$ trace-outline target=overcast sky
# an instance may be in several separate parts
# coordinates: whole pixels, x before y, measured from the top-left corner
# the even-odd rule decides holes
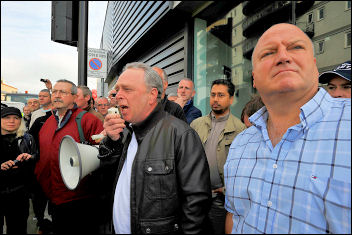
[[[67,79],[77,84],[78,70],[78,56],[77,47],[75,47],[51,41],[51,1],[1,1],[1,79],[7,84],[18,88],[19,92],[39,93],[40,90],[45,88],[44,83],[40,82],[40,78],[49,78],[53,84],[60,79]],[[89,1],[88,38],[88,48],[99,48],[105,16],[107,1]],[[88,86],[91,89],[96,89],[96,78],[88,78]]]

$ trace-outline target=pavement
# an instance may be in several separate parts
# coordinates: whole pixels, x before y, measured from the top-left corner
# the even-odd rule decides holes
[[[32,201],[30,198],[29,218],[28,216],[27,225],[27,233],[30,234],[38,234],[38,229],[37,224],[36,226],[37,221],[34,215]],[[51,216],[48,213],[48,211],[46,207],[44,218],[51,220]],[[3,230],[3,234],[6,234],[6,225],[5,223]]]

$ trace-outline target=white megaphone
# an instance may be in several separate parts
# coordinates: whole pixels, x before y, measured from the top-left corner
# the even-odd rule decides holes
[[[87,175],[97,169],[100,165],[100,161],[97,157],[99,153],[98,148],[88,145],[77,143],[71,136],[67,135],[62,138],[60,143],[59,154],[59,165],[62,178],[65,185],[68,189],[72,190],[76,189],[81,180]]]

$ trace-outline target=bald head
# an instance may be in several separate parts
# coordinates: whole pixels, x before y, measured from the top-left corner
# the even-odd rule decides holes
[[[257,43],[253,51],[251,59],[252,65],[253,68],[254,66],[253,58],[257,48],[261,41],[265,40],[265,37],[273,30],[275,30],[279,28],[290,28],[294,31],[298,32],[304,35],[303,37],[304,37],[310,42],[313,54],[313,57],[315,54],[314,45],[310,38],[298,27],[296,25],[285,23],[279,23],[281,24],[276,24],[272,26],[264,32],[262,36],[259,38]]]
[[[269,99],[273,102],[278,102],[283,100],[287,101],[286,98],[290,98],[298,100],[301,97],[305,97],[302,102],[306,101],[312,97],[318,90],[318,78],[319,74],[316,65],[316,60],[314,57],[313,47],[310,39],[301,29],[294,25],[285,23],[281,23],[272,26],[260,37],[253,52],[252,59],[253,68],[252,72],[253,78],[253,87],[256,88],[262,97],[263,101],[269,103]]]

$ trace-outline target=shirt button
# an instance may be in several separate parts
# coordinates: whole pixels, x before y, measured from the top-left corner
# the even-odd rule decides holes
[[[150,173],[152,171],[152,167],[148,167],[147,171],[148,170]]]
[[[151,229],[149,228],[147,228],[146,231],[146,233],[149,233],[147,234],[151,233]]]
[[[277,168],[277,164],[273,164],[273,168],[276,169]]]
[[[272,206],[272,202],[270,201],[268,201],[267,204],[268,207],[271,207]]]

